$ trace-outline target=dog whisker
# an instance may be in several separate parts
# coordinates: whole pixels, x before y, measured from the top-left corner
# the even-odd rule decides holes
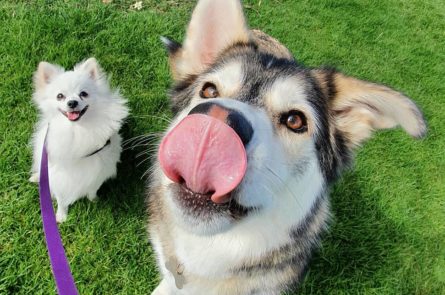
[[[274,171],[269,167],[266,166],[265,169],[271,173],[266,173],[262,170],[257,168],[256,170],[263,174],[265,177],[266,175],[266,180],[271,181],[273,185],[277,186],[278,187],[284,187],[289,194],[294,198],[297,204],[301,209],[303,207],[302,206],[298,198],[295,193],[291,190],[286,182]],[[277,193],[270,191],[270,188],[267,190],[269,190],[273,196]],[[269,176],[273,176],[275,180],[275,181],[268,177]]]
[[[138,167],[144,163],[151,160],[152,158],[153,157],[148,157],[144,159],[135,166]]]
[[[132,115],[132,117],[137,118],[142,118],[140,119],[146,118],[150,118],[159,119],[169,124],[172,122],[171,118],[157,115],[151,115],[148,114],[144,115]]]
[[[290,188],[287,182],[284,181],[279,175],[279,174],[274,171],[269,167],[266,166],[266,169],[271,172],[271,175],[275,176],[276,179],[282,184],[292,197],[293,197],[300,208],[303,209],[300,203],[298,198],[295,193]]]
[[[126,144],[128,145],[124,147],[124,150],[133,150],[139,147],[146,146],[151,146],[149,145],[157,146],[159,141],[159,138],[152,137],[150,138],[142,138],[137,140],[130,144],[131,143]]]
[[[123,141],[123,144],[127,144],[127,143],[131,142],[140,138],[142,138],[153,135],[154,134],[148,133],[150,134],[144,134],[135,136],[131,138],[127,139]]]
[[[149,133],[136,136],[135,136],[124,141],[123,143],[126,144],[130,142],[134,141],[141,138],[154,137],[158,137],[162,136],[163,133],[161,132],[155,132],[153,133]]]
[[[153,134],[149,134],[147,135],[146,135],[135,137],[131,139],[124,141],[123,146],[127,147],[127,146],[131,145],[132,146],[137,144],[141,142],[143,142],[155,140],[159,140],[161,136],[160,134],[158,135]]]
[[[158,172],[155,166],[153,166],[148,169],[144,173],[141,177],[141,179],[144,179],[145,178],[147,174],[149,174],[148,178],[150,179],[152,178],[154,174]]]
[[[150,155],[154,156],[156,155],[157,147],[150,147],[152,148],[145,149],[137,154],[135,157],[136,158],[138,158],[145,155]]]
[[[149,148],[150,151],[156,151],[158,144],[156,143],[152,143],[148,142],[150,143],[143,143],[129,147],[123,150],[134,150],[140,148],[144,148],[145,152],[147,150],[146,148]]]

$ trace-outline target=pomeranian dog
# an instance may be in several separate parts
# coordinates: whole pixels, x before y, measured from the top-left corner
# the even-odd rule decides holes
[[[91,201],[96,199],[98,190],[104,181],[116,175],[117,167],[120,157],[122,139],[118,132],[129,112],[125,100],[117,90],[112,90],[105,75],[94,57],[76,65],[72,71],[65,71],[62,67],[45,62],[40,63],[34,75],[35,92],[32,99],[41,113],[32,139],[33,151],[33,163],[30,181],[39,182],[42,149],[46,139],[46,144],[48,155],[49,182],[52,197],[57,200],[57,207],[56,220],[60,223],[66,220],[69,206],[79,199],[86,196]]]

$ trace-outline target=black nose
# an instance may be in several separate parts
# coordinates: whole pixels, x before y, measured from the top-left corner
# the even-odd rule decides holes
[[[78,106],[78,101],[74,100],[71,100],[67,102],[68,107],[73,108],[73,109]]]
[[[225,107],[215,102],[207,102],[198,105],[192,109],[189,113],[189,115],[199,113],[208,115],[216,118],[224,122],[230,126],[238,135],[242,141],[245,146],[249,143],[253,135],[253,130],[252,126],[249,121],[245,118],[243,114],[238,111]]]

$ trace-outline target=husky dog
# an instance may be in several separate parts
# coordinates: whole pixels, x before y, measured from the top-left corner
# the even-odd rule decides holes
[[[30,181],[38,182],[40,169],[42,148],[47,135],[46,144],[48,155],[49,182],[52,195],[57,201],[57,209],[56,218],[59,223],[67,220],[68,206],[86,195],[90,201],[96,200],[96,193],[104,181],[116,175],[116,165],[120,158],[121,148],[121,138],[118,132],[128,113],[125,100],[119,95],[118,91],[111,91],[106,77],[95,58],[91,58],[79,64],[71,71],[66,71],[60,66],[41,61],[34,76],[35,92],[32,99],[40,111],[40,117],[35,129],[32,141],[33,147],[33,163]]]
[[[237,0],[200,0],[195,8],[183,45],[167,38],[163,40],[169,52],[172,71],[175,83],[170,93],[172,108],[176,115],[161,142],[148,194],[150,238],[156,254],[162,280],[152,294],[279,294],[299,284],[303,277],[313,250],[319,245],[321,234],[326,228],[330,213],[328,193],[329,187],[350,164],[355,150],[376,130],[400,126],[414,138],[421,138],[426,132],[426,125],[420,111],[408,97],[388,87],[347,76],[333,69],[319,69],[305,68],[296,62],[291,53],[275,39],[259,31],[247,29],[241,3]]]

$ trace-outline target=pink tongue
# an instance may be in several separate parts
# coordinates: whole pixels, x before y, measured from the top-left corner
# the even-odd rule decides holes
[[[246,171],[247,163],[246,151],[241,140],[234,130],[223,122],[213,117],[201,114],[193,114],[186,117],[172,130],[165,136],[160,145],[159,156],[161,167],[168,178],[177,183],[184,181],[186,186],[194,192],[204,194],[213,192],[211,199],[214,203],[224,203],[230,199],[227,195],[240,183]]]
[[[79,118],[80,114],[80,112],[67,112],[67,116],[69,120],[73,121]]]

